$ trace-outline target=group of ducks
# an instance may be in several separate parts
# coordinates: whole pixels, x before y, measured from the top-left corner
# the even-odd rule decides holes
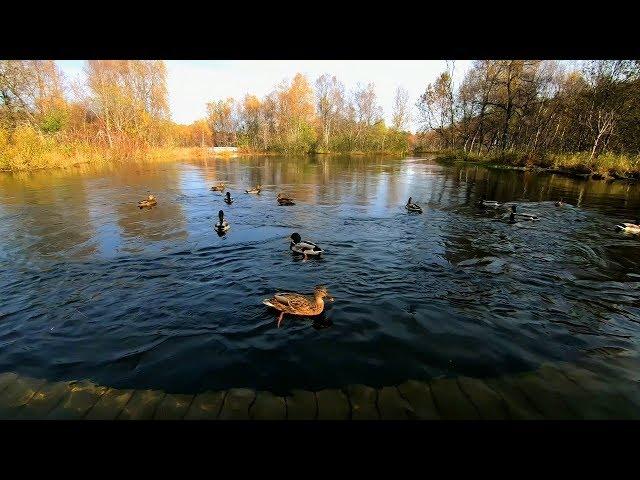
[[[263,304],[280,312],[276,326],[280,327],[285,314],[300,316],[316,316],[324,312],[324,301],[335,301],[325,286],[319,285],[315,287],[313,295],[304,295],[292,292],[276,293],[273,297],[263,300]],[[290,250],[294,253],[302,255],[305,260],[309,257],[319,257],[325,252],[315,243],[308,241],[303,241],[299,233],[295,232],[288,239],[290,243]],[[512,203],[509,223],[516,223],[517,220],[536,221],[540,219],[537,215],[517,211],[517,206]],[[224,213],[221,209],[218,214],[219,220],[214,227],[220,236],[230,229],[229,223],[224,218]],[[640,219],[635,223],[625,223],[615,226],[616,230],[632,233],[640,233]],[[138,203],[139,208],[150,208],[157,205],[157,200],[152,194]],[[505,206],[497,201],[482,199],[477,205],[482,208],[499,208]],[[415,213],[423,213],[422,208],[409,197],[405,207],[408,212]],[[293,199],[283,193],[279,193],[276,198],[279,205],[295,205]],[[262,185],[256,185],[244,191],[248,194],[260,194]],[[225,184],[221,182],[210,190],[222,193],[226,188]],[[229,191],[227,192],[224,199],[225,204],[231,205],[234,201]],[[555,202],[555,206],[560,207],[564,205],[563,200],[561,199]]]
[[[319,316],[324,310],[324,302],[335,300],[329,294],[325,286],[319,285],[315,287],[313,295],[304,295],[292,292],[276,293],[273,297],[263,300],[263,304],[280,312],[277,323],[279,328],[286,314],[301,316]],[[303,241],[299,233],[295,232],[288,239],[290,243],[290,250],[294,253],[302,255],[305,260],[309,257],[319,257],[324,251],[313,242]],[[219,221],[214,226],[217,233],[222,236],[230,229],[230,225],[224,217],[224,213],[221,209],[218,213]],[[284,206],[290,206],[295,205],[294,199],[283,193],[279,193],[276,198],[279,205]],[[151,208],[157,205],[157,201],[153,195],[149,196],[137,204],[139,208]],[[223,193],[227,186],[221,182],[211,187],[211,191]],[[262,185],[256,185],[244,191],[248,194],[260,194]],[[235,201],[228,190],[223,201],[229,205]]]

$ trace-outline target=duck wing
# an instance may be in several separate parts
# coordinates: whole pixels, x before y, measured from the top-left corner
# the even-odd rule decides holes
[[[307,311],[312,310],[313,305],[309,298],[303,295],[294,293],[278,293],[274,295],[274,300],[286,307],[291,311],[296,312],[301,312],[303,313]]]

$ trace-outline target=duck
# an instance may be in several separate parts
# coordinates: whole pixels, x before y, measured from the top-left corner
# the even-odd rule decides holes
[[[478,201],[478,205],[482,207],[495,208],[500,206],[501,205],[498,201],[492,200],[486,200],[483,198],[479,203]]]
[[[154,195],[148,195],[147,199],[141,200],[143,201],[138,202],[138,206],[140,209],[145,208],[150,208],[157,205],[157,201]]]
[[[292,198],[288,196],[283,193],[279,193],[277,196],[277,201],[280,206],[288,206],[295,205],[295,204]]]
[[[414,203],[412,203],[412,197],[409,197],[409,198],[405,207],[409,212],[413,212],[422,213],[422,209],[418,204]]]
[[[225,203],[229,204],[229,205],[233,203],[233,198],[231,196],[230,192],[227,191],[226,196],[224,200]]]
[[[245,190],[246,193],[251,194],[259,194],[261,190],[261,185],[257,185],[251,188],[252,189]]]
[[[560,207],[564,205],[563,200],[561,197],[560,200],[556,201],[555,204],[556,207]]]
[[[290,250],[295,253],[304,255],[305,260],[310,256],[320,256],[324,251],[317,245],[311,242],[307,241],[302,241],[301,236],[295,232],[289,237],[290,241]]]
[[[635,224],[633,223],[623,223],[615,226],[616,231],[622,231],[628,233],[632,233],[636,234],[640,233],[640,219],[638,220],[637,220]]]
[[[219,222],[215,224],[214,228],[217,232],[221,233],[225,232],[230,229],[230,227],[229,223],[225,220],[224,219],[224,213],[221,209],[218,214],[219,220]]]
[[[523,220],[531,221],[535,221],[539,220],[539,217],[535,215],[527,213],[517,213],[517,206],[512,204],[511,209],[512,211],[511,216],[513,217],[517,216],[519,218]]]
[[[211,187],[212,192],[213,191],[216,191],[223,192],[225,189],[226,188],[224,183],[222,182],[221,182],[217,185],[215,185]]]
[[[273,297],[263,300],[262,304],[280,311],[277,323],[279,329],[285,314],[301,316],[316,316],[321,314],[324,309],[324,298],[331,302],[335,300],[329,294],[328,290],[325,286],[317,285],[314,289],[313,295],[306,295],[295,293],[276,293]]]

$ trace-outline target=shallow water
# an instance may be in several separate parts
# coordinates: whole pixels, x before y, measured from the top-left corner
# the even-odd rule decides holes
[[[0,176],[0,369],[52,380],[86,378],[119,388],[156,388],[169,391],[188,392],[244,386],[284,393],[291,388],[315,389],[361,383],[377,386],[445,375],[491,376],[532,369],[546,361],[574,361],[603,346],[637,352],[640,329],[640,238],[613,231],[615,223],[635,220],[640,204],[640,186],[463,166],[441,166],[426,158],[267,158],[143,165],[80,173],[70,171]],[[278,289],[310,292],[322,282],[336,299],[318,320],[286,317],[282,328],[275,328],[277,315],[260,302]],[[474,205],[481,197],[519,204],[519,211],[539,214],[541,221],[509,224],[507,210],[481,210]],[[285,238],[295,231],[326,249],[324,258],[304,261],[291,255]],[[226,181],[236,202],[227,207],[221,194],[208,191],[216,181]],[[232,227],[222,238],[213,230],[220,208]],[[158,207],[140,211],[135,204],[150,192],[158,197]],[[274,197],[282,190],[296,198],[296,206],[279,207]],[[423,206],[424,214],[408,214],[403,206],[409,196]],[[255,182],[264,185],[260,196],[242,193]],[[553,202],[561,196],[568,204],[558,209]]]

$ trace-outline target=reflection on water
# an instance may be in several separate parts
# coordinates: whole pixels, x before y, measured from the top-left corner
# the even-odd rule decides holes
[[[614,224],[635,219],[640,205],[640,187],[627,184],[583,181],[567,177],[485,169],[477,166],[440,166],[428,159],[356,158],[325,157],[294,159],[269,157],[148,165],[96,171],[0,175],[0,369],[51,379],[87,378],[118,387],[153,388],[184,392],[240,386],[282,391],[292,387],[319,388],[355,383],[378,385],[442,375],[490,376],[533,368],[545,361],[572,360],[602,348],[637,351],[640,311],[638,237],[613,232]],[[277,289],[310,292],[317,283],[325,283],[336,300],[316,321],[286,319],[282,328],[275,328],[275,315],[260,303]],[[324,258],[305,261],[290,255],[285,238],[295,231],[324,247]],[[475,204],[481,198],[517,203],[520,210],[541,216],[541,221],[509,224],[507,209],[478,209]],[[225,236],[217,236],[213,228],[221,208],[232,227]],[[208,190],[216,181],[224,181],[236,202],[226,206],[222,194]],[[423,215],[408,215],[403,207],[409,195],[425,209]],[[296,207],[279,207],[274,197],[282,190],[295,198]],[[158,198],[157,208],[139,210],[136,204],[150,192]],[[264,185],[261,195],[246,195],[243,190],[257,183]],[[553,204],[561,196],[568,204],[561,208]]]

